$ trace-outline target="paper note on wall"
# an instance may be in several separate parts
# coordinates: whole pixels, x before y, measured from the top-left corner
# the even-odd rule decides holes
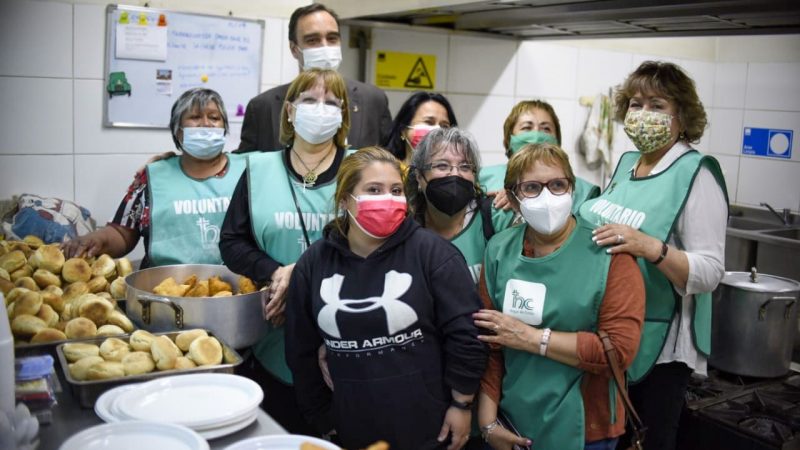
[[[162,26],[150,26],[134,24],[128,24],[116,23],[116,32],[115,55],[117,59],[128,59],[162,61],[167,60],[167,31],[168,27]]]
[[[436,67],[436,55],[430,55],[378,50],[376,54],[375,75],[375,85],[382,88],[418,90],[435,89]]]

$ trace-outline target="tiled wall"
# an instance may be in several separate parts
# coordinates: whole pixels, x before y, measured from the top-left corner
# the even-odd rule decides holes
[[[0,123],[0,200],[24,192],[72,199],[89,208],[100,224],[111,218],[135,170],[152,155],[174,148],[167,130],[110,129],[102,126],[105,6],[100,4],[77,4],[37,1],[5,1],[0,7],[5,26],[0,27],[0,103],[3,107]],[[437,55],[437,89],[449,96],[461,124],[477,137],[486,165],[503,161],[502,124],[511,107],[522,99],[543,98],[553,103],[562,123],[565,148],[571,153],[579,175],[599,181],[599,174],[586,170],[575,149],[589,110],[577,101],[582,96],[592,96],[618,83],[644,59],[665,58],[631,51],[589,47],[563,41],[549,42],[518,41],[408,28],[374,28],[368,62],[368,81],[375,79],[370,62],[376,50],[393,50]],[[752,206],[764,201],[800,212],[800,88],[800,56],[788,62],[769,62],[761,53],[757,62],[673,57],[666,58],[683,66],[695,80],[712,124],[698,147],[720,159],[727,178],[731,201]],[[297,73],[297,64],[288,50],[286,18],[261,17],[267,22],[262,82],[264,89],[290,81]],[[795,130],[792,161],[740,156],[743,126],[786,128]],[[340,72],[354,78],[357,55],[353,49],[343,48],[345,62]],[[389,90],[390,107],[394,113],[409,93]],[[616,130],[616,147],[620,152],[632,147],[620,129]],[[233,124],[227,148],[238,146],[239,124]],[[343,42],[348,42],[348,29],[343,28]],[[794,35],[781,38],[797,41],[800,37]]]

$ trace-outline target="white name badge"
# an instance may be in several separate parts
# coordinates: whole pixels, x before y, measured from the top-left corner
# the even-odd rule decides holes
[[[546,288],[545,284],[512,279],[506,283],[505,294],[503,304],[503,313],[516,318],[527,324],[535,326],[542,323],[543,308],[546,296]]]

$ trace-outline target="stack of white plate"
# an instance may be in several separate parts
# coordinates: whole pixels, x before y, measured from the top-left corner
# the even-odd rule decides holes
[[[341,450],[341,448],[327,441],[309,436],[299,435],[273,435],[271,436],[262,436],[250,438],[240,441],[225,448],[224,450],[296,450],[302,448],[302,444],[313,444],[317,447],[327,450]]]
[[[61,445],[60,450],[130,450],[153,449],[188,450],[209,450],[209,444],[197,432],[179,425],[154,422],[126,421],[127,422],[111,423],[94,426],[84,430],[72,436]]]
[[[227,374],[189,374],[161,378],[144,383],[125,385],[109,390],[99,397],[95,405],[95,411],[100,418],[109,423],[134,420],[182,425],[195,431],[207,440],[225,436],[245,428],[257,419],[258,409],[263,397],[263,392],[258,384],[244,377]]]

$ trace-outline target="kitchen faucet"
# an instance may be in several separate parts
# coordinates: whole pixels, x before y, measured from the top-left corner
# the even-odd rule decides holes
[[[761,202],[760,205],[765,207],[769,209],[769,211],[773,213],[782,222],[784,226],[790,226],[792,222],[791,210],[788,208],[782,208],[782,214],[777,212],[772,206],[765,202]]]

